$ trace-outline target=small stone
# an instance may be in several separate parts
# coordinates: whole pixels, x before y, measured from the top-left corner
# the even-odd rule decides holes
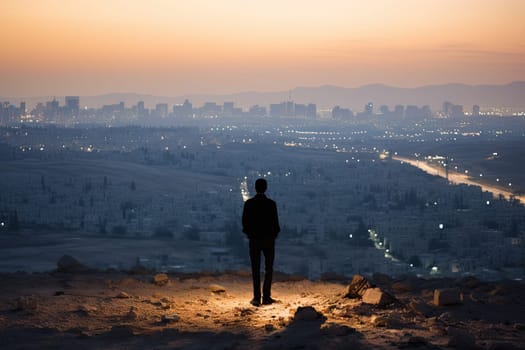
[[[169,278],[167,274],[163,273],[158,273],[160,274],[156,274],[153,278],[153,284],[160,286],[163,286],[169,283]]]
[[[362,295],[362,299],[363,303],[375,305],[382,306],[386,305],[394,301],[394,298],[381,290],[380,288],[370,288],[365,290],[364,294]]]
[[[88,268],[82,264],[75,258],[70,255],[64,255],[58,260],[57,265],[57,270],[60,272],[70,273],[79,272],[83,272],[88,270]]]
[[[350,284],[347,288],[344,297],[349,298],[361,298],[367,289],[372,288],[372,285],[364,276],[356,274],[357,275],[354,275],[352,280]]]
[[[96,307],[85,304],[83,304],[79,306],[78,311],[79,312],[83,314],[88,316],[91,315],[97,311],[97,309]]]
[[[180,316],[175,314],[170,314],[172,315],[163,315],[162,318],[162,322],[165,323],[175,323],[180,321]]]
[[[132,320],[137,320],[139,318],[138,309],[134,307],[131,307],[127,315],[128,318]]]
[[[377,315],[373,315],[370,319],[370,322],[376,327],[385,327],[385,328],[389,327],[390,323],[388,318],[384,316]]]
[[[443,306],[461,304],[463,300],[462,294],[458,288],[449,288],[445,289],[434,289],[434,304],[437,306]]]
[[[212,284],[208,287],[211,292],[216,294],[225,293],[226,291],[225,287],[222,286],[217,284]]]
[[[269,323],[267,325],[266,323],[264,327],[265,331],[270,332],[275,330],[275,328],[273,324]]]
[[[116,298],[125,299],[131,298],[131,296],[127,293],[123,291],[122,291],[118,294],[117,294]]]
[[[305,306],[307,307],[298,307],[294,315],[294,320],[299,321],[309,321],[319,319],[324,316],[322,314],[316,311],[314,307],[310,306]]]

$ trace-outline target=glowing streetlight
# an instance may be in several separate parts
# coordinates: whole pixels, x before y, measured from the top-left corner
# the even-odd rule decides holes
[[[439,229],[442,230],[444,229],[444,224],[439,224]]]

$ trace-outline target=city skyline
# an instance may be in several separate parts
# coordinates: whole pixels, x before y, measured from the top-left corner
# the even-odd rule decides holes
[[[491,1],[398,1],[375,1],[366,3],[326,1],[321,4],[303,1],[267,2],[261,6],[232,0],[215,3],[196,1],[190,3],[129,1],[99,1],[66,3],[54,0],[36,1],[8,1],[4,3],[0,18],[3,24],[0,72],[3,78],[0,87],[0,96],[79,95],[93,95],[114,92],[135,92],[171,96],[199,93],[232,93],[249,90],[266,91],[284,90],[298,86],[334,85],[348,87],[379,83],[403,87],[410,87],[457,82],[469,84],[500,84],[525,79],[525,24],[519,19],[525,8],[525,3],[517,0]]]

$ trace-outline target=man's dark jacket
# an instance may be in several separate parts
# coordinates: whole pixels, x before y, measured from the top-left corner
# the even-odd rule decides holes
[[[251,239],[276,239],[280,230],[277,209],[275,202],[264,195],[259,193],[245,202],[242,218],[243,232]]]

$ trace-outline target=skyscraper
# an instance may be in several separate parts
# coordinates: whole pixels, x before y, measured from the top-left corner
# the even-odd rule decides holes
[[[79,96],[66,96],[65,99],[65,104],[64,108],[65,112],[65,116],[70,117],[74,116],[78,116],[79,112]]]

